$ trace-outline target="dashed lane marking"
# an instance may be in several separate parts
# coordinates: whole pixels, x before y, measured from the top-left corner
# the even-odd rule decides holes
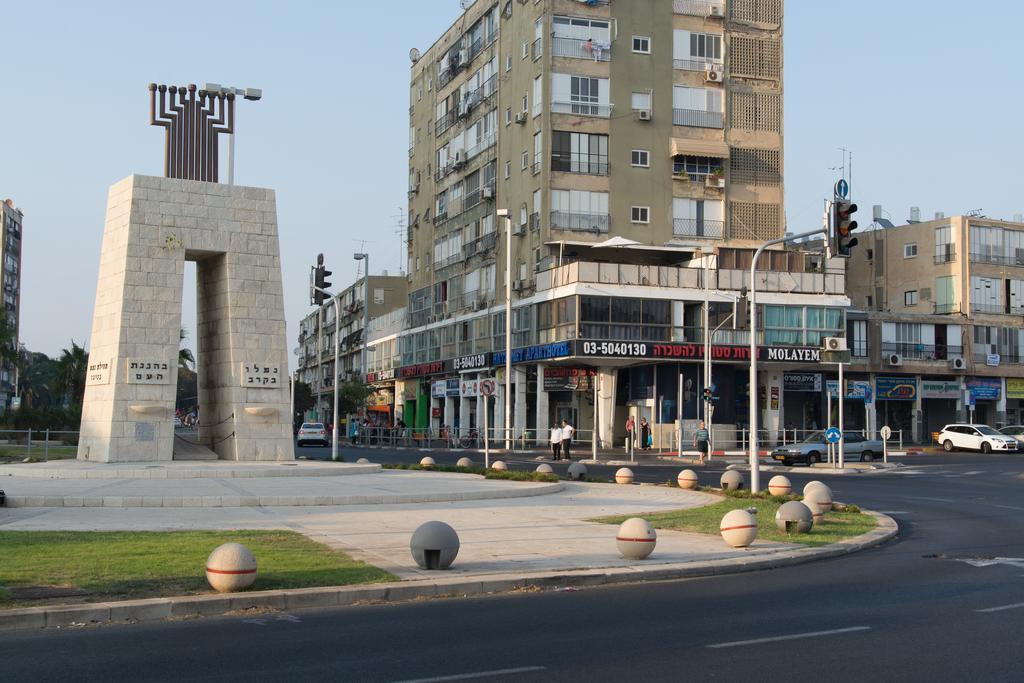
[[[871,630],[870,626],[856,626],[846,628],[802,633],[738,641],[733,641],[706,645],[707,648],[717,649],[758,644],[782,641],[841,634],[862,631]]]
[[[983,613],[989,613],[1002,611],[1007,610],[1020,608],[1024,607],[1024,603],[1015,603],[1011,604],[988,608],[981,609],[977,609],[976,612]]]
[[[540,666],[526,666],[522,667],[450,675],[406,680],[397,682],[398,683],[438,683],[446,681],[452,681],[467,680],[500,676],[504,676],[523,673],[536,672],[546,670],[546,667]]]

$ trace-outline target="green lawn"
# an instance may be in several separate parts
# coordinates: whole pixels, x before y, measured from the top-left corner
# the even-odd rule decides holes
[[[730,497],[718,503],[704,507],[636,515],[648,520],[658,529],[671,529],[718,535],[721,519],[728,511],[739,508],[757,507],[758,539],[773,541],[799,543],[810,546],[822,546],[866,533],[876,526],[875,518],[860,512],[831,512],[827,514],[825,523],[815,525],[810,533],[789,535],[776,529],[775,514],[781,503],[771,498],[734,498]],[[609,524],[620,524],[631,515],[598,518],[591,521]]]
[[[65,602],[129,599],[213,592],[205,578],[205,560],[214,548],[225,542],[240,542],[250,548],[258,561],[258,577],[253,589],[261,590],[365,583],[396,580],[394,576],[375,567],[353,560],[346,555],[291,531],[269,530],[263,531],[119,532],[56,532],[0,531],[0,607],[26,606],[36,603],[19,596],[19,590],[31,587],[76,587],[88,594]]]
[[[0,461],[19,462],[29,456],[36,460],[42,461],[45,457],[49,459],[72,459],[77,457],[77,446],[49,446],[48,451],[41,445],[33,444],[31,452],[24,446],[4,445],[0,447]]]

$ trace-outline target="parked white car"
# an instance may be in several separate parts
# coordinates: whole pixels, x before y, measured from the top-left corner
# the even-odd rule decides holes
[[[987,425],[957,424],[946,425],[939,433],[938,441],[947,453],[957,449],[970,450],[979,450],[984,453],[990,453],[994,451],[1005,452],[1016,452],[1018,448],[1018,442],[1014,437],[1005,435]]]
[[[1020,425],[1011,425],[999,430],[1003,435],[1014,437],[1019,443],[1024,444],[1024,426]]]

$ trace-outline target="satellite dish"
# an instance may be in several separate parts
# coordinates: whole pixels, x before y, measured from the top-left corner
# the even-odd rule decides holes
[[[409,53],[409,57],[410,61],[414,64],[420,59],[421,55],[419,50],[415,47],[410,49]]]
[[[460,0],[460,5],[463,10],[467,10],[468,8],[474,4],[475,0]]]

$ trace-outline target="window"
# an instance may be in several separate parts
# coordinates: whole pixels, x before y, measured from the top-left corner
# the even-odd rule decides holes
[[[529,151],[523,151],[521,159],[521,169],[524,170],[528,168],[529,164]]]
[[[917,243],[910,243],[908,244],[904,244],[903,251],[903,256],[905,259],[909,258],[913,258],[917,256]]]
[[[917,305],[918,301],[918,290],[912,290],[910,291],[905,291],[904,296],[904,306],[913,306]]]
[[[955,255],[954,246],[952,240],[952,231],[950,226],[936,228],[935,235],[935,263],[942,263],[952,261]]]
[[[510,125],[512,121],[512,112],[511,107],[507,107],[505,113],[505,123],[506,125]]]
[[[540,172],[542,164],[542,132],[539,131],[534,134],[534,153],[533,174],[536,174]]]
[[[575,230],[596,233],[607,232],[610,225],[608,213],[608,193],[579,190],[551,190],[551,225],[552,229]]]
[[[608,173],[608,135],[553,131],[552,136],[552,162],[551,169],[555,171],[577,173],[604,175]]]
[[[522,58],[525,59],[528,57],[529,53],[529,42],[523,42],[522,47]]]
[[[701,200],[682,198],[673,198],[673,235],[677,237],[696,237],[723,238],[724,208],[722,201]]]
[[[635,167],[649,167],[649,151],[645,150],[631,150],[631,165]]]
[[[535,77],[533,84],[533,105],[532,114],[534,118],[541,114],[542,102],[542,76],[539,75]]]
[[[504,175],[505,179],[506,179],[510,178],[511,170],[511,161],[506,161],[504,167]]]
[[[529,111],[528,97],[528,93],[523,95],[522,100],[522,107],[521,111],[524,113]]]
[[[706,157],[687,155],[677,155],[673,160],[673,174],[677,176],[687,176],[691,180],[697,182],[704,182],[707,177],[711,175],[721,176],[723,172],[723,160],[715,157]]]
[[[592,112],[596,114],[596,109],[587,105],[596,105],[599,101],[599,79],[595,78],[573,76],[571,79],[570,102],[577,103],[573,113],[583,113]]]
[[[972,276],[971,281],[972,292],[971,305],[974,312],[991,313],[1003,313],[1003,304],[1001,279]]]
[[[505,69],[506,72],[510,72],[512,68],[513,60],[512,56],[507,54],[506,58]]]
[[[936,313],[946,313],[953,312],[954,308],[954,276],[935,277],[934,297]]]
[[[676,69],[703,71],[710,64],[722,64],[722,36],[718,34],[699,33],[682,30],[675,30],[673,46],[673,64]]]
[[[650,38],[643,36],[632,36],[632,50],[634,53],[645,54],[650,54]]]
[[[640,110],[651,111],[651,92],[633,92],[631,96],[631,106],[634,111]]]
[[[374,288],[373,293],[374,293],[373,300],[373,304],[383,304],[385,300],[385,290],[382,288]]]
[[[649,207],[643,206],[633,206],[631,209],[631,223],[641,223],[645,224],[649,223]]]
[[[552,111],[559,113],[565,113],[588,116],[608,117],[610,113],[609,98],[609,80],[605,78],[598,78],[555,73],[552,77]]]
[[[673,86],[673,124],[678,125],[711,128],[723,128],[722,106],[723,105],[722,90],[681,86]]]

